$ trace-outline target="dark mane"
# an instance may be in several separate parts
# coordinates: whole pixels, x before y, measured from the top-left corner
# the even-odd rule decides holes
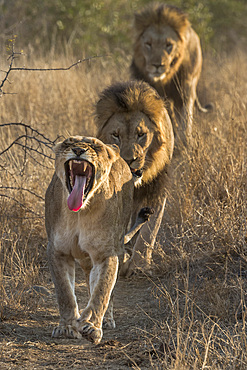
[[[174,6],[157,3],[154,3],[149,6],[143,10],[135,14],[135,28],[138,34],[141,35],[145,29],[154,24],[158,26],[159,25],[168,25],[176,31],[178,35],[183,35],[186,31],[190,23],[188,19],[187,14],[180,9]]]
[[[135,111],[141,111],[149,117],[151,121],[155,122],[158,126],[158,122],[159,122],[164,110],[164,101],[161,99],[156,90],[147,83],[142,81],[130,81],[128,82],[115,84],[107,88],[100,94],[98,104],[97,102],[96,109],[97,121],[96,123],[99,129],[103,127],[113,114]]]

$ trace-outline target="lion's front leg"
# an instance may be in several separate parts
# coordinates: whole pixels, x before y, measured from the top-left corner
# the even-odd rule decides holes
[[[186,103],[183,108],[182,113],[182,125],[183,133],[180,133],[184,135],[184,139],[182,136],[180,136],[181,141],[186,145],[188,145],[190,142],[192,134],[193,116],[194,107],[195,99],[195,98],[192,94],[186,101]]]
[[[77,328],[79,332],[89,340],[96,344],[100,342],[103,334],[102,328],[102,324],[105,313],[108,307],[112,291],[115,285],[117,278],[119,261],[117,256],[112,256],[107,258],[100,263],[95,263],[90,273],[89,283],[90,285],[90,292],[91,296],[87,306],[83,311],[77,323]]]
[[[183,101],[183,105],[181,121],[181,130],[184,132],[180,132],[180,138],[183,143],[187,146],[190,143],[193,130],[192,128],[193,122],[193,116],[194,106],[196,98],[196,89],[198,81],[197,77],[190,79],[189,83],[185,84],[183,94],[184,92]]]
[[[50,270],[55,287],[56,295],[59,308],[60,316],[60,321],[59,325],[54,329],[52,333],[52,337],[61,337],[74,338],[78,339],[81,338],[81,334],[77,331],[76,327],[76,323],[79,316],[78,308],[74,291],[75,277],[75,264],[74,260],[71,256],[65,255],[58,253],[54,253],[53,245],[49,242],[47,251],[48,255],[49,265]]]
[[[126,261],[123,265],[120,272],[121,275],[127,277],[131,276],[138,268],[145,269],[149,269],[152,262],[152,255],[153,249],[163,216],[166,202],[166,196],[154,209],[154,214],[150,218],[149,222],[143,225],[135,242],[132,253],[131,258]]]

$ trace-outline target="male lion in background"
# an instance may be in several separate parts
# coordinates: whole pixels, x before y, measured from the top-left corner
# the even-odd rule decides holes
[[[111,294],[117,278],[119,263],[123,258],[124,250],[123,245],[147,219],[151,211],[147,208],[139,213],[137,228],[125,236],[132,210],[134,184],[132,175],[128,165],[120,156],[118,147],[105,145],[99,139],[76,136],[57,144],[54,149],[56,155],[55,166],[55,172],[46,193],[45,202],[45,221],[48,238],[48,261],[55,288],[60,314],[60,325],[53,330],[53,337],[81,338],[83,336],[95,343],[99,343],[102,337],[102,322],[109,305],[106,324],[110,327],[116,327],[112,314],[112,302],[109,307]],[[79,316],[75,294],[75,259],[84,270],[90,296],[89,303]]]
[[[101,93],[96,106],[96,117],[97,137],[106,143],[119,145],[120,150],[120,154],[128,164],[134,176],[136,176],[134,195],[134,202],[132,212],[132,225],[138,212],[144,204],[154,208],[154,214],[150,217],[149,225],[145,224],[141,230],[135,242],[132,257],[123,265],[122,273],[128,276],[134,271],[135,266],[142,267],[150,267],[152,255],[152,251],[162,219],[164,211],[168,181],[167,170],[173,153],[174,139],[173,131],[171,122],[165,106],[164,100],[160,97],[155,89],[145,82],[135,81],[123,83],[118,83],[107,88]],[[142,173],[142,178],[136,177]]]
[[[192,28],[186,14],[181,10],[176,7],[163,4],[156,3],[135,14],[135,19],[134,26],[136,34],[135,39],[133,60],[130,68],[132,76],[137,79],[147,81],[157,90],[160,95],[165,97],[171,101],[170,110],[170,115],[176,117],[173,121],[174,131],[180,140],[185,144],[190,137],[192,133],[193,110],[195,102],[200,111],[205,112],[211,110],[212,106],[208,104],[207,108],[202,108],[199,102],[196,91],[197,85],[200,77],[202,65],[202,54],[199,37]]]

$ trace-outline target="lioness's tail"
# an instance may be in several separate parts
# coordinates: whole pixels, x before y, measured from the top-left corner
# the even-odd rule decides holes
[[[207,113],[213,111],[214,107],[213,103],[209,103],[203,107],[202,106],[198,98],[198,97],[197,95],[195,102],[199,111],[203,113]]]

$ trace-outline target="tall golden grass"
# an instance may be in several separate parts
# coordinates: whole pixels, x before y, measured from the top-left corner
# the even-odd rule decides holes
[[[214,112],[206,115],[196,113],[194,121],[194,146],[173,159],[171,186],[168,204],[154,255],[156,270],[160,277],[160,284],[154,286],[154,294],[160,301],[160,308],[164,313],[164,321],[155,323],[153,333],[143,334],[142,339],[153,346],[153,337],[160,342],[160,348],[154,347],[156,366],[150,356],[150,366],[156,368],[158,362],[162,368],[183,369],[199,368],[226,369],[243,369],[247,367],[246,349],[246,281],[247,273],[246,234],[246,191],[247,93],[246,56],[240,52],[232,56],[224,56],[205,59],[202,79],[199,88],[199,95],[204,102],[213,101],[215,106]],[[59,137],[71,134],[95,135],[94,118],[94,105],[99,92],[113,81],[128,79],[128,58],[118,67],[111,58],[94,59],[68,71],[47,72],[13,71],[10,75],[11,84],[5,83],[4,90],[7,94],[0,99],[0,253],[0,283],[1,289],[0,318],[4,319],[19,312],[31,310],[30,301],[23,300],[23,292],[34,284],[45,285],[47,280],[46,247],[46,237],[44,227],[44,194],[53,172],[53,156],[50,144]],[[25,62],[27,67],[65,67],[75,62],[63,56],[55,60],[39,59]],[[1,60],[3,70],[8,67],[5,60]],[[7,151],[1,153],[16,141]]]

